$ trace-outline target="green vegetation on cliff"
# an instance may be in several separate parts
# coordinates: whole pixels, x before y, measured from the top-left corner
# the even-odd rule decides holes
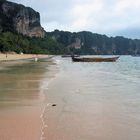
[[[74,52],[78,54],[86,54],[105,55],[127,55],[136,54],[140,54],[140,40],[138,39],[130,39],[119,36],[117,37],[107,37],[106,35],[102,35],[85,31],[74,33],[62,31],[56,30],[53,32],[48,32],[47,35],[51,37],[55,40],[62,44],[71,50],[71,52]],[[81,48],[75,48],[77,47],[77,43],[75,42],[79,42]],[[78,40],[80,41],[77,41]]]
[[[71,53],[78,54],[91,54],[98,55],[96,54],[103,55],[101,54],[114,55],[123,55],[140,54],[140,40],[136,39],[135,40],[129,39],[122,37],[110,37],[110,38],[104,35],[94,34],[90,32],[83,32],[73,33],[61,31],[56,30],[58,31],[55,31],[50,33],[46,33],[45,37],[44,38],[30,37],[24,36],[20,34],[9,32],[4,32],[0,33],[0,51],[2,52],[13,51],[18,53],[23,52],[23,53],[48,54],[73,54]],[[77,48],[73,47],[77,39],[77,37],[80,41],[81,48]]]
[[[19,53],[23,52],[24,53],[44,54],[63,54],[67,52],[66,46],[65,48],[61,43],[59,43],[51,38],[52,37],[47,37],[47,36],[43,38],[39,38],[33,37],[32,38],[24,36],[20,34],[17,34],[9,32],[3,32],[5,33],[0,33],[0,51],[3,52],[13,51]]]

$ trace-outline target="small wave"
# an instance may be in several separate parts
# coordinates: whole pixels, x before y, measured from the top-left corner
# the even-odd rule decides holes
[[[108,74],[106,75],[112,76],[117,78],[115,79],[119,79],[122,80],[120,79],[124,80],[123,79],[128,81],[136,83],[140,83],[140,78],[136,77],[136,75],[134,76],[135,75],[130,75],[121,73],[117,73],[106,71],[100,71],[99,69],[98,73],[105,75]]]
[[[45,95],[46,97],[45,91],[49,89],[49,84],[57,77],[57,73],[53,73],[55,74],[51,77],[47,78],[46,79],[47,75],[45,76],[44,80],[42,80],[41,84],[40,82],[41,89],[41,93],[44,97],[43,107],[42,112],[40,116],[41,122],[42,122],[41,133],[40,140],[45,140],[44,133],[44,129],[48,127],[48,126],[45,122],[44,118],[45,116],[45,112],[47,109],[51,104],[52,103],[48,103],[46,106],[45,98],[46,100]],[[59,64],[59,60],[56,59],[56,60]]]

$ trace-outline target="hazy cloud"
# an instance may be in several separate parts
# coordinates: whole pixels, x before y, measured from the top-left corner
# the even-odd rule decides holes
[[[99,33],[106,34],[111,36],[118,35],[123,35],[127,37],[133,37],[140,38],[140,20],[139,16],[140,10],[140,1],[136,0],[58,0],[60,1],[52,0],[19,0],[10,0],[12,1],[24,4],[24,5],[29,6],[36,10],[40,12],[41,16],[41,22],[46,31],[50,31],[56,29],[72,31],[77,31],[86,30]]]

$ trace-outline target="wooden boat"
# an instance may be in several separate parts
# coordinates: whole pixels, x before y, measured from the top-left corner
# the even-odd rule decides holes
[[[81,57],[83,58],[79,57],[80,58],[76,57],[77,58],[73,57],[72,56],[72,61],[75,62],[116,62],[116,60],[120,57],[112,57],[108,58],[98,57],[91,57],[93,58],[87,57]]]

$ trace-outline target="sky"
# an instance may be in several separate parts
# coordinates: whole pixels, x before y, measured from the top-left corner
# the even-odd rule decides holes
[[[31,7],[35,10],[39,12],[41,17],[41,24],[47,32],[48,31],[52,31],[56,29],[67,31],[75,32],[82,31],[90,31],[94,33],[105,34],[109,36],[122,36],[130,38],[136,38],[140,39],[140,1],[138,0],[9,0],[11,1],[19,3]]]

